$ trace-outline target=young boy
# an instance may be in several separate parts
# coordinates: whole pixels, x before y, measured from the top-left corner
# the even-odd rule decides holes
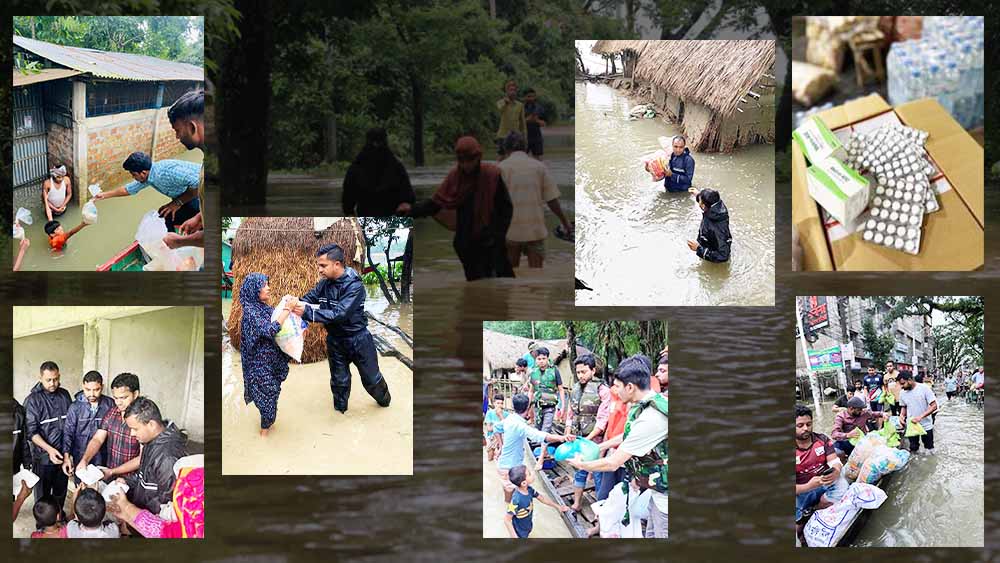
[[[498,457],[502,446],[502,436],[494,430],[494,425],[498,423],[505,418],[506,414],[503,409],[504,401],[504,395],[498,394],[493,397],[493,407],[486,415],[484,423],[486,432],[487,450],[488,460],[491,461]]]
[[[66,528],[63,524],[61,511],[55,498],[50,495],[46,495],[35,502],[33,509],[33,515],[35,519],[37,531],[31,533],[31,539],[44,538],[67,538],[67,533]]]
[[[76,498],[75,505],[76,519],[69,522],[66,528],[67,538],[97,538],[114,539],[120,537],[118,525],[111,521],[105,521],[106,509],[106,503],[102,495],[94,489],[87,487],[80,490]]]
[[[722,201],[720,195],[716,190],[710,189],[698,190],[694,188],[688,189],[694,196],[703,213],[703,215],[696,242],[690,239],[687,243],[689,248],[697,253],[698,257],[711,262],[725,262],[729,260],[732,241],[729,225],[729,217],[728,210]]]
[[[539,494],[530,484],[534,481],[533,475],[528,473],[525,465],[519,465],[512,468],[509,472],[509,478],[516,488],[509,503],[505,517],[505,524],[511,538],[526,538],[530,535],[533,525],[533,499],[537,498],[541,502],[562,512],[569,512],[570,506],[560,505]]]
[[[88,224],[82,223],[67,233],[63,229],[59,221],[53,220],[46,223],[44,229],[49,238],[49,243],[52,250],[59,251],[63,250],[68,240],[84,228]]]

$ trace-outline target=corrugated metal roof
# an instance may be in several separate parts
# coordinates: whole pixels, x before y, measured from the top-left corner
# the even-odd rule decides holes
[[[12,83],[14,87],[25,86],[32,84],[60,79],[80,74],[81,72],[73,69],[49,68],[47,69],[41,69],[40,73],[25,74],[15,68],[13,71],[13,78]]]
[[[189,64],[165,60],[143,55],[110,52],[77,47],[68,47],[22,37],[13,36],[14,45],[58,64],[96,77],[142,81],[204,81],[204,68]]]

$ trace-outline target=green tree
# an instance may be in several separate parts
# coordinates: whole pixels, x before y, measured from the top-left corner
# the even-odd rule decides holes
[[[944,374],[953,374],[963,365],[963,361],[971,355],[963,330],[958,325],[950,324],[934,326],[932,330],[933,340],[933,346],[937,369]]]
[[[976,361],[981,362],[983,357],[985,336],[984,327],[985,304],[981,296],[906,296],[902,297],[894,297],[874,298],[878,302],[890,308],[887,318],[887,322],[908,316],[930,316],[936,311],[944,314],[946,321],[951,324],[957,325],[968,354]]]
[[[879,333],[876,328],[875,324],[871,318],[865,318],[862,324],[862,339],[864,346],[872,360],[874,365],[879,366],[892,359],[891,355],[895,345],[895,340],[892,334],[888,333]]]

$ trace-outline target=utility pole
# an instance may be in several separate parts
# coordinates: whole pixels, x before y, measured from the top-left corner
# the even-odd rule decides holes
[[[814,412],[817,413],[820,411],[820,391],[818,382],[811,369],[807,348],[806,335],[802,324],[798,298],[795,299],[796,307],[796,316],[797,324],[800,335],[800,339],[801,349],[812,391],[814,402]]]

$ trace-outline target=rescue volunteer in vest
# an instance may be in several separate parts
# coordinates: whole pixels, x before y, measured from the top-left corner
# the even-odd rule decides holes
[[[570,394],[570,408],[566,410],[566,428],[571,430],[571,434],[577,436],[590,436],[596,425],[598,411],[603,397],[610,393],[609,389],[595,378],[596,372],[596,361],[593,355],[586,354],[577,358],[574,363],[574,369],[577,377],[577,381]],[[577,470],[574,479],[574,502],[571,507],[575,511],[580,510],[583,491],[585,487],[589,472],[584,470]],[[595,490],[600,488],[599,481],[603,473],[594,473]],[[600,444],[601,438],[595,436],[595,441]]]
[[[626,481],[621,485],[629,495],[628,481],[632,482],[641,490],[652,489],[645,536],[649,538],[666,538],[668,519],[667,495],[668,431],[668,398],[649,389],[652,362],[638,355],[623,360],[616,371],[614,386],[621,399],[633,404],[629,412],[623,435],[619,438],[608,440],[599,445],[602,451],[613,447],[617,448],[612,454],[588,463],[577,458],[568,461],[576,468],[592,472],[614,471],[623,465],[626,471]]]
[[[558,405],[566,405],[565,391],[562,386],[561,376],[555,366],[549,366],[549,349],[540,346],[535,352],[536,368],[530,372],[529,379],[530,391],[533,397],[533,403],[535,414],[535,427],[546,433],[550,432],[556,409]]]

